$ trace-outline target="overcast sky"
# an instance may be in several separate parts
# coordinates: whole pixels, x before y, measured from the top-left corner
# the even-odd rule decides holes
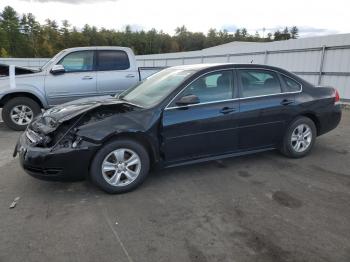
[[[81,0],[0,0],[0,10],[7,5],[13,6],[18,13],[33,13],[40,22],[44,22],[47,17],[59,22],[67,18],[72,25],[82,28],[84,24],[88,24],[111,29],[122,30],[128,23],[135,30],[157,28],[173,35],[175,27],[184,25],[191,31],[207,32],[209,28],[224,29],[232,32],[238,27],[246,27],[252,35],[256,30],[262,33],[262,28],[266,28],[266,33],[279,27],[295,25],[299,27],[301,36],[324,35],[338,33],[350,33],[350,21],[349,16],[350,4],[349,0],[316,1],[312,0],[291,0],[287,1],[279,0],[241,0],[237,1],[231,0],[172,0]]]

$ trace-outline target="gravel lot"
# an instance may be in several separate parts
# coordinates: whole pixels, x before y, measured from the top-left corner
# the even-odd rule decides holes
[[[15,142],[21,133],[10,131],[0,122],[0,261],[136,261],[280,261],[350,261],[350,111],[345,111],[341,125],[335,130],[319,138],[311,155],[299,160],[288,159],[274,152],[153,172],[143,186],[133,192],[122,195],[108,195],[98,190],[87,181],[74,183],[44,182],[30,177],[22,171],[17,160],[11,156]],[[9,206],[16,197],[20,197],[16,207],[9,210]]]

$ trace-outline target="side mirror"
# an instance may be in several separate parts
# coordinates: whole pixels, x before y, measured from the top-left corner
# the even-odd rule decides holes
[[[57,64],[58,65],[54,65],[51,70],[50,72],[55,75],[56,74],[61,74],[65,73],[65,69],[63,65]]]
[[[200,101],[199,98],[195,95],[187,95],[182,97],[175,103],[180,106],[184,106],[193,104],[197,104],[201,102]]]

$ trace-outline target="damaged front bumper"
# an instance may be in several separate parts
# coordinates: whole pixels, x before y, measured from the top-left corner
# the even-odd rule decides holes
[[[32,146],[25,133],[23,133],[20,137],[15,148],[14,155],[15,157],[18,153],[21,166],[28,174],[38,179],[60,181],[67,181],[82,180],[88,176],[89,168],[93,156],[99,147],[99,145],[85,141],[81,141],[78,147],[74,148],[45,148]]]

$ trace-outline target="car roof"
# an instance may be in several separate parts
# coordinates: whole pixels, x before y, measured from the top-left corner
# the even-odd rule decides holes
[[[201,64],[183,65],[171,67],[175,69],[190,70],[200,71],[203,70],[210,69],[210,70],[230,68],[258,68],[275,70],[282,71],[280,70],[286,71],[282,69],[277,67],[267,65],[259,64],[245,63],[247,64],[241,63],[208,63],[204,64]]]

